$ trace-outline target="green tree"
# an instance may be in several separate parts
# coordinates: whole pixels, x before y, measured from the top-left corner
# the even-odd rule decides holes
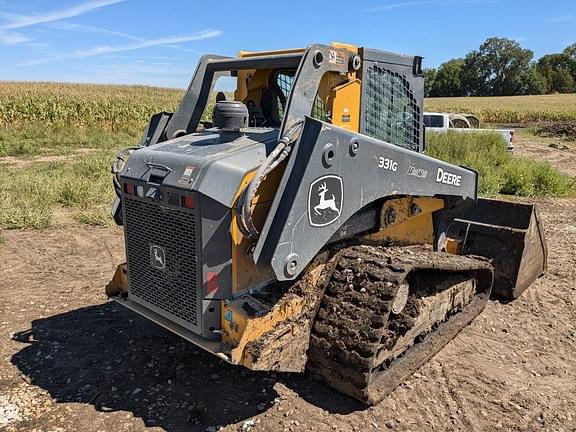
[[[563,54],[565,54],[569,56],[573,59],[576,60],[576,43],[570,45],[564,49]]]
[[[464,65],[464,59],[454,59],[442,64],[438,69],[434,83],[430,91],[430,95],[436,97],[444,97],[463,96],[463,92],[461,78],[462,69]]]
[[[568,93],[576,90],[575,82],[576,80],[576,57],[572,58],[569,54],[562,53],[560,54],[553,54],[545,55],[539,59],[536,65],[538,71],[546,80],[547,84],[546,93]]]
[[[548,82],[546,78],[540,73],[535,65],[530,68],[529,72],[528,86],[526,92],[526,94],[534,95],[545,94],[547,91],[548,86]]]
[[[431,89],[434,84],[436,78],[437,70],[434,68],[425,68],[424,71],[424,96],[429,98]]]
[[[527,49],[523,49],[516,41],[504,38],[488,38],[480,47],[478,51],[473,51],[467,54],[462,71],[462,83],[466,93],[472,95],[489,96],[512,95],[526,94],[530,87],[530,70],[533,52]]]

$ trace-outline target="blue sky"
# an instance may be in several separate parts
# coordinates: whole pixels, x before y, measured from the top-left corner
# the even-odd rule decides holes
[[[534,51],[536,56],[559,51],[576,40],[576,0],[358,0],[354,2],[330,2],[293,0],[282,2],[253,0],[244,2],[165,0],[0,0],[0,80],[28,80],[141,84],[171,87],[186,87],[200,54],[207,53],[233,55],[239,50],[257,50],[306,46],[314,42],[328,43],[333,40],[425,57],[425,66],[437,66],[448,59],[465,55],[470,49],[476,49],[489,36],[513,38]]]

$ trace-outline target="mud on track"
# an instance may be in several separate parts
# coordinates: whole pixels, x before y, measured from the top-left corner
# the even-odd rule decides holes
[[[225,430],[398,430],[402,431],[489,430],[576,430],[576,200],[550,200],[539,200],[549,246],[549,271],[516,301],[505,305],[491,300],[483,313],[432,360],[376,407],[367,409],[304,376],[255,373],[227,365],[130,312],[106,301],[102,288],[123,256],[121,230],[69,225],[42,232],[12,231],[2,233],[0,252],[0,431],[135,431],[139,430],[200,431],[221,424]]]

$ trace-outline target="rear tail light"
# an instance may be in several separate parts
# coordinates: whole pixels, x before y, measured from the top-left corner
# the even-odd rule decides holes
[[[189,209],[194,209],[195,207],[195,200],[193,195],[188,195],[190,196],[182,196],[181,199],[181,206]]]
[[[134,185],[129,183],[125,183],[124,186],[124,191],[125,193],[130,195],[134,195],[135,189]]]
[[[215,293],[218,289],[218,273],[214,272],[208,272],[207,276],[207,280],[206,287],[207,294],[211,294]]]

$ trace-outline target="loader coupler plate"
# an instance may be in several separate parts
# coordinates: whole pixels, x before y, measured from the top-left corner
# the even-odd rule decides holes
[[[545,272],[547,264],[547,249],[540,217],[534,204],[487,199],[479,199],[477,205],[469,209],[461,216],[454,219],[449,225],[446,233],[447,237],[456,239],[460,242],[459,253],[484,256],[492,260],[495,276],[492,293],[496,296],[506,300],[511,300],[516,298],[520,295],[540,276]]]

